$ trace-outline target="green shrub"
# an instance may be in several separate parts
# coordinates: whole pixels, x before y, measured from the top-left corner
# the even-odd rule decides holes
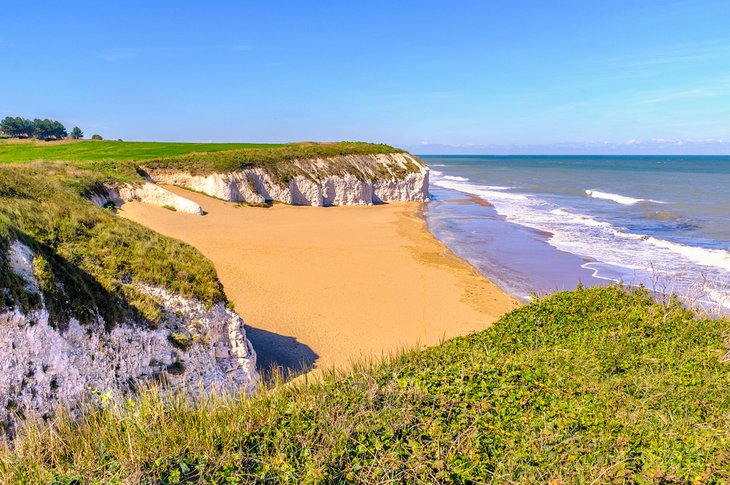
[[[184,351],[188,349],[193,343],[191,337],[183,333],[173,332],[169,337],[170,342],[176,347]]]

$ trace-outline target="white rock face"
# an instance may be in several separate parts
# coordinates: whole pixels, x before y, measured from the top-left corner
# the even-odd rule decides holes
[[[27,246],[16,240],[11,244],[9,254],[9,259],[12,270],[17,274],[22,277],[26,284],[26,289],[35,293],[39,293],[39,287],[33,266],[33,261],[34,255],[32,250]]]
[[[139,201],[153,205],[172,208],[179,212],[202,215],[206,213],[197,203],[173,193],[153,183],[146,182],[137,185],[129,184],[122,184],[115,187],[105,187],[104,192],[91,193],[88,197],[91,201],[102,207],[110,203],[120,207],[126,201]]]
[[[256,354],[246,337],[242,318],[219,303],[208,308],[199,301],[183,298],[160,288],[137,286],[140,290],[154,297],[164,308],[165,328],[153,329],[135,322],[127,322],[107,331],[101,318],[89,326],[72,319],[66,329],[58,330],[49,324],[48,312],[44,305],[25,314],[17,310],[0,313],[0,424],[12,429],[15,423],[15,412],[50,414],[57,403],[64,403],[73,407],[96,392],[110,392],[117,397],[129,391],[133,383],[163,377],[172,388],[188,389],[192,392],[216,390],[221,391],[242,390],[250,394],[257,387]],[[14,270],[25,279],[29,290],[38,289],[38,283],[33,273],[32,250],[16,241],[12,246],[10,255]],[[176,345],[170,340],[173,333],[184,336],[188,345]]]
[[[190,174],[182,172],[170,172],[158,178],[155,178],[155,182],[178,186],[188,188],[224,200],[240,202],[264,202],[264,197],[258,194],[255,190],[253,186],[248,183],[247,173],[243,172],[238,173],[220,174],[214,174],[203,176],[194,176]]]
[[[295,176],[284,186],[273,179],[272,174],[261,168],[245,168],[237,172],[202,175],[193,175],[189,173],[166,170],[150,171],[150,177],[156,182],[188,188],[225,200],[237,202],[258,203],[266,201],[278,201],[294,205],[326,206],[337,205],[362,205],[398,201],[428,201],[428,167],[407,153],[371,155],[352,155],[328,158],[296,161],[295,165],[304,173]],[[417,167],[418,172],[411,171],[413,166]]]

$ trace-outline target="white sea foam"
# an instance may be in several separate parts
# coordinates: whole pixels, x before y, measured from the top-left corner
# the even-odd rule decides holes
[[[490,190],[501,190],[499,191],[506,190],[512,190],[516,189],[516,187],[504,186],[488,185],[484,185],[484,187]]]
[[[719,268],[730,271],[730,251],[725,250],[704,248],[680,244],[653,237],[646,238],[647,242],[659,248],[668,250],[693,261],[703,266]]]
[[[599,221],[591,217],[584,215],[571,213],[564,209],[559,208],[551,211],[549,213],[565,218],[564,221],[587,226],[592,227],[612,227],[610,223]]]
[[[669,278],[676,284],[676,292],[691,288],[701,278],[709,279],[724,288],[730,288],[730,251],[692,246],[641,234],[634,234],[603,220],[561,206],[537,195],[520,193],[505,187],[488,186],[464,181],[448,180],[444,177],[437,177],[431,182],[437,186],[478,196],[490,202],[496,211],[508,221],[551,233],[548,243],[560,250],[572,253],[595,261],[584,266],[593,271],[596,278],[626,281],[630,284],[644,284],[650,287],[657,275]],[[660,202],[608,194],[613,200],[618,199],[629,205],[644,201]],[[707,292],[708,302],[719,302],[721,296],[728,302],[728,293],[711,294]],[[592,196],[596,197],[596,192],[591,190]]]
[[[430,172],[431,177],[430,179],[432,184],[445,188],[452,188],[447,184],[450,182],[467,182],[471,179],[462,176],[446,175],[443,172],[431,169]],[[488,190],[511,190],[516,187],[492,185],[485,185],[479,184],[474,186],[476,187]],[[457,188],[453,190],[465,191],[464,190]],[[431,167],[435,166],[439,165],[431,165]]]
[[[717,310],[721,309],[725,311],[730,309],[730,296],[727,291],[726,287],[724,292],[722,289],[717,289],[706,285],[702,290],[705,292],[709,300],[710,308],[711,310],[713,305],[714,305]]]
[[[599,199],[608,200],[624,205],[633,205],[642,202],[649,202],[663,204],[666,202],[650,199],[635,198],[611,193],[594,190],[590,190],[585,190],[586,195],[593,198]]]
[[[468,193],[479,197],[491,203],[492,199],[518,199],[520,200],[527,199],[526,195],[517,193],[503,192],[509,188],[497,186],[495,187],[448,180],[434,180],[433,184],[440,187]]]

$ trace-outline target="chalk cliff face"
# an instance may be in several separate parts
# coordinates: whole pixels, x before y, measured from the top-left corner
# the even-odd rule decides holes
[[[153,205],[164,207],[181,212],[201,215],[205,213],[201,207],[196,203],[190,200],[175,194],[150,182],[146,182],[139,184],[117,184],[113,186],[98,187],[94,192],[87,194],[88,199],[100,206],[104,207],[110,204],[114,206],[120,206],[126,201],[141,201]]]
[[[198,175],[170,169],[145,169],[154,182],[189,188],[224,200],[251,203],[260,203],[268,201],[278,201],[294,205],[322,206],[341,205],[362,205],[398,201],[424,201],[428,199],[428,168],[416,158],[406,153],[369,155],[346,155],[324,159],[297,160],[293,165],[294,171],[285,177],[261,167],[243,168],[235,172]]]
[[[31,413],[50,414],[55,404],[66,403],[74,409],[83,399],[108,393],[118,397],[138,383],[153,379],[163,380],[173,388],[196,390],[243,390],[250,393],[255,390],[258,378],[255,367],[256,355],[245,334],[242,319],[220,302],[208,308],[199,301],[183,298],[160,288],[138,285],[138,289],[155,298],[163,306],[164,324],[154,329],[140,322],[128,321],[108,329],[101,317],[89,324],[81,324],[73,318],[64,329],[52,326],[42,297],[40,306],[25,313],[17,309],[0,313],[0,425],[12,431],[17,416]],[[13,271],[24,279],[27,291],[40,294],[38,281],[34,273],[33,251],[16,240],[8,251]]]

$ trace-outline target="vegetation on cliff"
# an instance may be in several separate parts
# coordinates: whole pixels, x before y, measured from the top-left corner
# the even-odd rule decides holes
[[[361,366],[346,374],[328,373],[321,382],[283,385],[252,398],[202,398],[194,404],[183,398],[166,403],[153,388],[133,403],[90,409],[80,421],[60,418],[52,431],[30,424],[18,437],[14,448],[0,451],[0,479],[8,482],[33,481],[49,483],[129,482],[179,483],[183,482],[232,483],[263,481],[302,483],[337,482],[524,482],[585,483],[592,482],[685,483],[690,482],[717,483],[730,481],[730,396],[727,392],[730,370],[727,360],[729,321],[700,318],[673,301],[657,305],[647,292],[612,287],[584,289],[556,294],[511,312],[486,331],[448,341],[438,347],[402,355],[383,364]]]
[[[161,142],[143,142],[67,140],[63,141],[43,142],[32,140],[0,140],[0,163],[16,163],[43,160],[50,161],[87,161],[110,160],[122,161],[139,160],[174,156],[196,152],[201,153],[240,149],[272,148],[282,145],[270,144],[223,143],[183,143]]]
[[[28,164],[0,166],[0,286],[4,289],[0,304],[0,312],[16,307],[26,311],[41,301],[25,288],[25,282],[10,269],[8,250],[12,241],[19,240],[35,252],[34,268],[52,324],[63,327],[72,316],[86,323],[99,314],[110,327],[129,315],[154,325],[160,322],[160,308],[152,298],[138,291],[135,285],[140,283],[163,287],[173,292],[211,304],[226,300],[213,266],[194,248],[158,234],[130,221],[115,216],[112,211],[98,207],[82,196],[100,189],[100,184],[111,180],[142,181],[131,166],[111,163],[91,166],[41,162]]]
[[[72,140],[53,142],[41,142],[33,140],[0,140],[0,163],[16,163],[42,160],[49,161],[97,161],[104,160],[127,161],[151,160],[145,164],[160,168],[201,169],[216,171],[227,171],[240,167],[242,162],[246,164],[266,164],[272,161],[284,161],[296,157],[321,157],[354,154],[392,153],[401,151],[387,145],[355,142],[321,143],[260,144],[254,143],[191,143],[157,142],[94,141]],[[221,154],[209,157],[204,154]]]
[[[363,155],[400,153],[404,151],[382,144],[374,144],[358,142],[339,142],[337,143],[299,143],[257,148],[255,147],[220,152],[200,153],[192,153],[175,157],[162,157],[149,160],[144,162],[144,166],[151,169],[170,169],[183,171],[195,174],[224,173],[247,168],[259,167],[273,173],[296,169],[291,162],[298,160],[308,160],[335,157],[349,155]],[[339,167],[329,163],[326,169],[334,174]]]

